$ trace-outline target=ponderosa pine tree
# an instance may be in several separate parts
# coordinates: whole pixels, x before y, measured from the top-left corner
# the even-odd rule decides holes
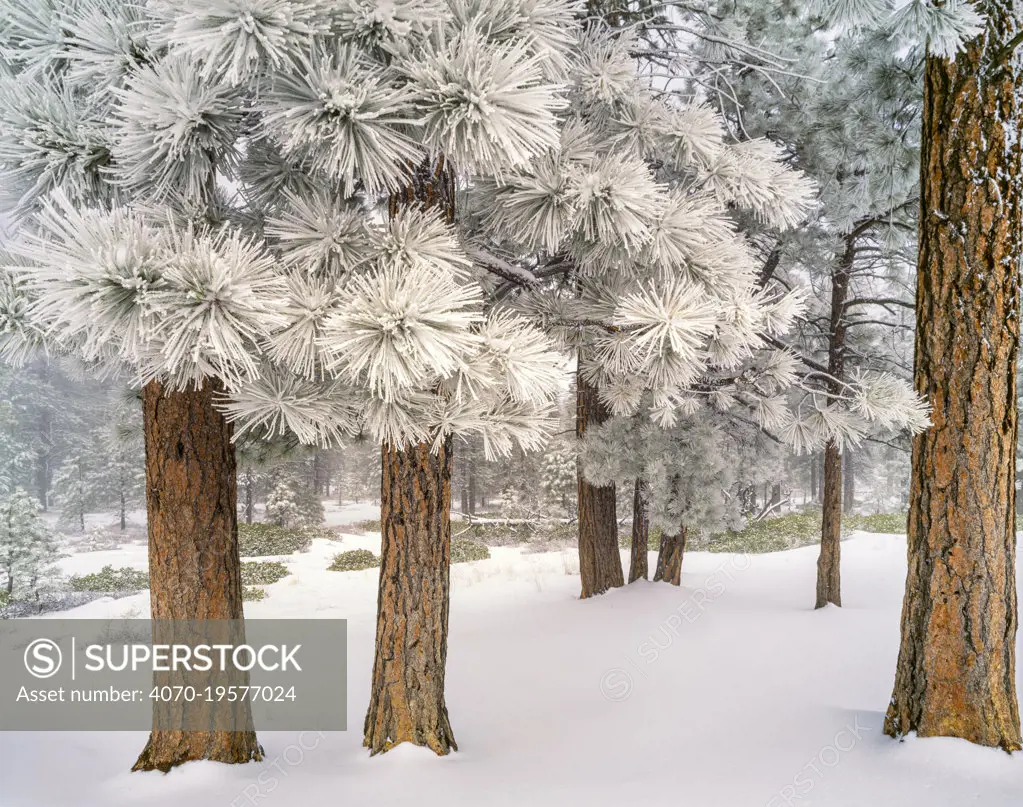
[[[414,447],[427,458],[457,433],[482,435],[489,454],[538,445],[559,376],[558,361],[542,334],[506,310],[482,311],[483,297],[470,262],[443,218],[412,206],[381,227],[374,215],[379,199],[408,187],[414,167],[443,155],[468,174],[518,166],[557,139],[558,87],[550,81],[572,6],[416,1],[381,7],[357,0],[332,7],[288,2],[291,14],[278,15],[275,2],[243,10],[232,3],[150,4],[143,9],[95,0],[56,12],[15,2],[5,44],[24,81],[5,86],[7,133],[0,156],[29,220],[18,254],[30,265],[12,270],[27,282],[33,320],[50,341],[95,360],[128,360],[148,384],[144,399],[151,490],[172,488],[233,520],[235,491],[230,419],[241,421],[238,434],[294,435],[306,442],[332,442],[364,430],[394,448]],[[411,739],[445,751],[451,738],[399,719],[416,711],[393,697],[385,720],[369,740],[374,752]],[[172,738],[177,757],[148,748],[139,766],[164,766],[214,750],[213,757],[236,762],[259,754],[253,736],[248,750],[191,737]],[[165,600],[208,617],[210,591],[236,593],[233,581],[178,580],[190,600]],[[192,528],[156,517],[151,497],[150,529],[175,531],[157,540],[151,558]],[[19,136],[42,119],[69,132],[66,142],[42,143]],[[420,625],[447,642],[439,610],[422,605]],[[216,184],[220,176],[239,181],[240,195],[225,198]],[[415,641],[402,638],[410,671],[418,664]],[[191,423],[199,430],[186,441],[174,436],[173,427]],[[46,38],[55,25],[74,34],[52,43]],[[202,526],[232,536],[233,521]],[[53,188],[65,194],[53,203],[41,198]],[[428,574],[448,574],[438,556]],[[108,199],[107,175],[117,180]]]
[[[93,474],[93,484],[97,499],[114,513],[123,532],[127,527],[128,512],[145,499],[144,436],[136,398],[133,393],[128,400],[122,400],[116,404],[108,423],[93,433],[94,450],[98,451]]]
[[[634,411],[647,391],[653,398],[646,410],[667,424],[674,420],[687,390],[707,364],[738,365],[758,338],[757,329],[783,328],[795,309],[796,297],[754,289],[752,262],[726,211],[726,203],[747,204],[779,223],[794,221],[808,200],[806,185],[774,159],[776,155],[762,143],[738,152],[723,144],[721,125],[705,107],[666,104],[632,59],[633,39],[596,24],[582,35],[571,74],[570,107],[561,144],[532,171],[520,170],[481,198],[492,248],[501,249],[526,275],[526,282],[509,281],[518,304],[577,354],[577,433],[581,436],[611,415]],[[614,489],[594,484],[581,475],[579,491],[580,559],[583,598],[624,583],[617,543]]]
[[[531,170],[518,171],[483,199],[491,247],[503,249],[507,259],[529,273],[527,283],[506,282],[505,292],[577,354],[581,381],[578,431],[583,432],[603,410],[620,417],[638,412],[667,429],[711,400],[720,411],[733,407],[795,447],[818,446],[864,421],[919,422],[921,413],[910,388],[887,376],[862,376],[843,386],[841,397],[820,394],[807,382],[792,402],[783,390],[801,379],[794,357],[773,347],[799,309],[799,294],[764,285],[750,245],[737,229],[736,210],[763,226],[784,230],[802,220],[810,204],[810,185],[783,164],[780,152],[763,139],[729,144],[723,120],[696,98],[667,97],[640,72],[635,37],[595,25],[584,34],[571,74],[570,107],[560,148]],[[583,597],[623,583],[609,480],[603,486],[607,502],[580,489],[580,558]]]
[[[693,52],[695,70],[737,139],[765,135],[781,145],[794,165],[812,177],[821,189],[819,208],[798,231],[787,235],[762,228],[755,234],[762,253],[761,279],[810,284],[815,293],[800,323],[797,348],[803,358],[808,383],[816,383],[824,397],[842,398],[846,385],[864,371],[909,378],[909,368],[901,365],[885,335],[910,328],[900,313],[913,310],[911,296],[919,157],[920,49],[907,46],[930,33],[925,20],[913,20],[913,4],[892,18],[884,3],[777,3],[768,11],[762,2],[718,3],[702,23],[717,39],[697,39]],[[877,431],[856,428],[826,442],[814,471],[822,471],[822,519],[816,607],[840,603],[840,536],[843,497],[851,501],[851,486],[843,481],[844,453]],[[788,62],[783,75],[767,66],[729,65],[728,41],[764,42]]]
[[[406,196],[417,166],[447,160],[465,177],[517,168],[557,141],[560,88],[551,77],[565,69],[561,49],[572,42],[573,4],[438,2],[431,0],[378,4],[353,0],[328,7],[310,3],[267,3],[243,9],[232,3],[150,3],[143,9],[96,0],[62,11],[39,27],[38,10],[17,2],[6,44],[33,87],[5,86],[9,137],[0,156],[29,220],[19,246],[32,316],[49,341],[97,360],[127,360],[148,384],[143,403],[147,417],[200,429],[190,444],[147,419],[147,459],[153,478],[191,497],[201,494],[219,510],[235,494],[229,418],[239,422],[238,435],[292,433],[302,441],[327,443],[364,431],[396,450],[413,449],[429,464],[454,434],[478,434],[490,455],[536,446],[545,432],[561,362],[542,333],[508,310],[487,308],[477,278],[500,267],[474,268],[444,217],[413,203],[381,225],[376,215],[388,193]],[[416,687],[378,692],[382,718],[368,741],[374,752],[409,739],[446,752],[451,737],[418,719],[439,711],[442,659],[429,671],[431,708],[418,709]],[[446,642],[444,610],[403,594],[423,630]],[[148,750],[140,766],[174,764],[200,752],[201,738],[176,738],[177,758]],[[42,143],[17,136],[42,118],[70,132],[67,142]],[[237,587],[212,579],[181,581],[201,613],[210,586],[230,595]],[[403,634],[405,673],[427,660],[415,638]],[[381,609],[381,629],[393,632],[408,615]],[[185,446],[178,465],[148,455]],[[447,578],[442,552],[423,573]],[[220,176],[238,182],[236,195],[228,198],[218,184]],[[53,24],[75,35],[48,41]],[[447,500],[434,511],[438,525],[446,518]],[[406,496],[408,508],[427,510],[423,502]],[[52,189],[63,193],[53,202],[41,198]],[[106,197],[108,175],[119,193]],[[150,530],[164,524],[151,510]],[[215,478],[230,486],[212,491]],[[187,525],[165,522],[180,533]]]
[[[23,490],[16,490],[0,497],[0,589],[5,604],[15,599],[36,600],[58,576],[56,562],[59,556],[59,545],[52,531],[39,516],[40,504]]]
[[[1010,0],[987,0],[964,8],[985,15],[962,51],[933,48],[925,61],[915,371],[917,391],[933,403],[933,427],[914,439],[908,531],[908,568],[895,687],[883,728],[888,735],[951,736],[1011,751],[1022,748],[1015,682],[1017,615],[1014,463],[1017,439],[1016,371],[1019,339],[1019,263],[1023,244],[1019,88],[1023,76],[1016,48],[1022,39],[1017,6]]]

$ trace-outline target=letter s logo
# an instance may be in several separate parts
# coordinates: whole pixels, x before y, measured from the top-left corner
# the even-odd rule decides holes
[[[41,679],[50,678],[58,672],[62,663],[62,654],[58,645],[50,639],[42,638],[33,641],[27,646],[24,656],[25,665],[28,672],[35,677]]]

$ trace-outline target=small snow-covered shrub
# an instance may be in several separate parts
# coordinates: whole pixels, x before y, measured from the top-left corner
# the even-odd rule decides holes
[[[382,522],[378,519],[373,520],[368,520],[360,522],[353,526],[362,531],[361,532],[352,534],[362,534],[366,532],[382,532]]]
[[[105,565],[100,572],[83,575],[73,575],[70,579],[71,591],[115,592],[132,591],[141,591],[149,588],[149,576],[147,572],[127,567],[115,568],[111,565]]]
[[[565,445],[546,452],[542,461],[540,485],[547,503],[557,506],[567,511],[574,505],[577,487],[576,453]]]
[[[874,533],[905,534],[907,526],[907,513],[884,513],[868,515],[853,515],[843,517],[843,526],[855,530]]]
[[[251,524],[239,524],[239,552],[242,557],[254,557],[274,555],[288,555],[298,552],[306,551],[315,537],[326,536],[327,530],[310,527],[283,527],[275,524],[263,523],[253,523]]]
[[[277,561],[248,561],[241,564],[241,579],[243,586],[266,585],[274,583],[289,575],[289,571],[285,564]]]
[[[779,551],[816,544],[820,542],[822,515],[820,509],[809,509],[799,513],[793,513],[752,523],[740,531],[715,534],[706,538],[690,535],[690,546],[695,549],[702,549],[713,552],[737,552],[760,553]],[[842,534],[845,538],[853,529],[870,532],[904,534],[906,529],[906,513],[889,513],[865,516],[853,515],[842,517]]]
[[[811,513],[793,513],[783,516],[751,522],[742,531],[728,531],[711,535],[705,539],[701,536],[694,542],[690,534],[690,547],[716,552],[761,553],[781,551],[813,544],[820,541],[821,527],[821,518],[819,514]]]
[[[490,559],[490,554],[489,550],[486,545],[467,538],[454,538],[451,543],[451,564]]]
[[[264,588],[257,586],[244,586],[242,592],[242,601],[259,601],[264,599],[268,596],[266,591]]]
[[[330,571],[353,571],[379,567],[380,559],[369,550],[363,549],[357,549],[340,553],[335,556],[331,564],[326,568]]]
[[[0,586],[5,592],[10,591],[10,601],[38,601],[44,596],[63,588],[63,580],[56,562],[61,555],[57,537],[39,515],[40,506],[33,496],[20,489],[0,499]]]
[[[268,522],[281,527],[306,527],[321,524],[324,518],[322,502],[306,487],[293,478],[283,475],[275,482],[267,495],[265,505],[265,516]]]

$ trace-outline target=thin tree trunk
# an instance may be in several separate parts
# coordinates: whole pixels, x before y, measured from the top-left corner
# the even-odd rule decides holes
[[[599,487],[587,482],[580,467],[577,471],[579,550],[581,586],[581,598],[587,598],[625,584],[618,544],[615,484]],[[577,411],[576,426],[577,436],[582,437],[591,425],[597,426],[609,417],[607,409],[599,399],[598,391],[588,384],[581,371],[577,373]]]
[[[366,719],[364,744],[374,755],[405,741],[428,747],[441,756],[457,749],[444,698],[449,602],[451,438],[436,455],[428,445],[420,444],[402,452],[383,446],[382,511],[382,543],[376,645],[370,704]]]
[[[632,532],[630,565],[628,582],[632,583],[639,579],[648,579],[648,558],[649,522],[644,494],[644,486],[642,478],[637,477],[634,490]]]
[[[818,468],[817,455],[813,454],[810,458],[810,495],[811,501],[817,501],[819,497],[818,494],[819,489],[818,474]]]
[[[370,704],[364,727],[364,744],[375,755],[405,741],[428,747],[440,756],[457,749],[445,704],[444,687],[448,632],[452,445],[450,437],[439,452],[431,454],[430,445],[423,443],[398,450],[386,445],[382,448],[381,511],[382,546],[375,653]],[[439,209],[449,225],[455,222],[455,176],[442,157],[434,163],[426,161],[415,170],[407,188],[389,199],[389,214],[393,219],[404,208]]]
[[[213,406],[213,384],[207,381],[200,391],[168,392],[157,382],[151,382],[143,388],[143,413],[145,434],[151,616],[166,623],[182,620],[239,620],[243,619],[242,590],[237,535],[235,454],[231,438],[233,429]],[[132,770],[167,770],[188,761],[205,759],[229,763],[240,763],[263,759],[254,731],[175,731],[154,729]],[[251,726],[251,714],[246,704],[247,723]]]
[[[883,729],[888,735],[951,736],[1010,751],[1021,749],[1020,721],[1015,684],[1017,601],[1015,575],[1014,478],[1017,425],[1016,371],[1019,336],[1019,257],[1021,253],[1021,172],[1016,89],[1022,82],[1016,55],[1001,49],[1018,31],[1013,2],[991,0],[983,4],[987,29],[952,61],[927,57],[923,110],[915,374],[916,387],[932,404],[931,428],[914,438],[908,526],[908,567],[895,686]]]
[[[853,466],[853,454],[851,449],[847,447],[843,454],[843,493],[842,497],[843,505],[843,512],[847,514],[852,514],[854,509],[855,501],[855,476]]]
[[[822,529],[820,552],[817,565],[817,583],[815,608],[822,608],[829,604],[841,606],[840,579],[841,499],[841,455],[833,441],[829,441],[824,452],[824,491]]]
[[[815,608],[822,608],[828,604],[841,605],[840,579],[840,553],[842,498],[842,457],[836,442],[829,440],[825,448],[823,462],[823,484],[821,543],[818,564]],[[856,236],[850,233],[844,238],[845,248],[832,273],[828,372],[831,378],[828,383],[828,392],[836,397],[842,393],[841,381],[845,372],[846,334],[847,327],[845,313],[849,289],[850,275],[854,265],[856,252]]]
[[[683,524],[678,535],[669,536],[662,533],[660,546],[654,580],[666,582],[676,586],[680,586],[682,565],[687,535],[687,527]]]
[[[123,486],[120,492],[119,497],[120,507],[119,505],[120,525],[120,529],[122,532],[126,530],[126,498]]]
[[[466,452],[468,457],[468,488],[467,495],[469,506],[469,512],[472,516],[476,514],[476,493],[477,483],[475,457],[472,452]]]

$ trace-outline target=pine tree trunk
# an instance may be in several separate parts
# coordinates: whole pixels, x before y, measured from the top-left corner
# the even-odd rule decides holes
[[[639,579],[648,579],[648,560],[649,522],[644,494],[644,485],[642,479],[637,476],[634,493],[630,566],[628,583],[632,583]]]
[[[841,500],[841,455],[833,441],[829,441],[824,452],[824,490],[822,528],[820,552],[817,565],[817,583],[815,608],[822,608],[829,604],[841,606],[840,580]]]
[[[843,453],[843,492],[842,496],[843,506],[843,512],[847,514],[852,514],[854,509],[855,501],[855,476],[853,468],[853,455],[851,449],[847,447]]]
[[[382,451],[381,517],[382,545],[375,654],[370,704],[364,727],[364,744],[375,755],[405,741],[428,747],[440,756],[457,749],[444,700],[444,684],[448,634],[452,444],[450,437],[439,452],[431,453],[429,444],[419,444],[400,451],[385,445]],[[389,213],[393,219],[404,208],[439,209],[449,225],[455,222],[455,176],[442,157],[434,163],[428,161],[416,168],[404,192],[390,196]]]
[[[153,620],[239,620],[243,619],[242,590],[237,533],[235,456],[230,425],[213,406],[213,384],[208,382],[198,391],[168,392],[157,382],[151,382],[143,388],[143,418],[145,435],[151,613]],[[154,731],[132,770],[167,770],[188,761],[205,759],[229,763],[240,763],[263,759],[254,731]]]
[[[670,536],[661,533],[661,544],[654,578],[654,582],[661,581],[666,582],[679,587],[681,580],[681,572],[687,534],[687,527],[683,524],[678,535]]]
[[[476,490],[477,486],[475,458],[472,454],[468,454],[468,491],[467,496],[469,504],[469,511],[470,515],[476,515]]]
[[[444,698],[449,602],[451,438],[436,455],[424,443],[401,452],[384,445],[382,489],[382,542],[376,642],[370,705],[365,724],[365,744],[374,755],[405,741],[428,747],[441,756],[456,748]]]
[[[814,608],[822,608],[828,604],[841,605],[840,581],[840,555],[842,496],[842,458],[839,448],[832,439],[825,446],[823,458],[823,488],[821,543],[818,561],[816,603]],[[828,371],[831,378],[828,382],[828,392],[834,396],[842,395],[843,389],[840,382],[845,373],[846,336],[847,326],[845,311],[848,297],[850,276],[855,262],[856,236],[848,233],[844,238],[845,247],[832,272]]]
[[[119,511],[120,529],[122,532],[126,530],[126,497],[122,486],[119,497]]]
[[[810,456],[810,497],[812,501],[817,501],[819,497],[818,494],[819,487],[818,476],[818,464],[816,454]]]
[[[254,482],[251,470],[246,473],[245,488],[245,513],[246,523],[251,524],[254,519]]]
[[[1017,33],[1011,1],[991,0],[985,3],[986,31],[951,61],[928,57],[925,65],[915,363],[916,388],[932,403],[931,428],[914,438],[908,530],[908,568],[895,687],[884,725],[888,735],[951,736],[1012,751],[1022,747],[1015,683],[1016,589],[1015,582],[1014,473],[1017,432],[1016,367],[1019,337],[1018,272],[1021,252],[1020,147],[1015,89],[1022,82],[1018,63],[1000,47]]]
[[[618,544],[616,507],[616,490],[614,485],[598,487],[586,482],[580,467],[577,471],[579,550],[581,586],[580,598],[587,598],[625,584]],[[607,409],[599,399],[598,391],[586,382],[581,372],[577,372],[577,411],[576,426],[577,436],[582,437],[591,425],[597,426],[609,417]]]

